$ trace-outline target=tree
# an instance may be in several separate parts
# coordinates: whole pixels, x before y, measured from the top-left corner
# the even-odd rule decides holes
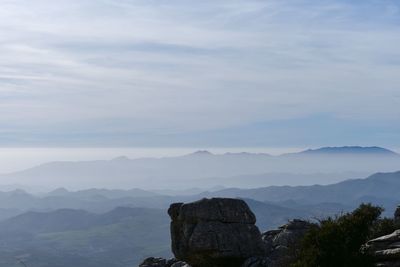
[[[361,204],[357,209],[350,213],[335,217],[330,217],[321,221],[319,226],[312,229],[306,234],[302,242],[301,249],[297,261],[291,266],[296,267],[364,267],[373,266],[373,261],[369,255],[363,254],[360,250],[361,246],[367,241],[376,230],[382,231],[381,227],[377,226],[380,222],[379,218],[383,210],[381,207],[373,206],[370,204]]]

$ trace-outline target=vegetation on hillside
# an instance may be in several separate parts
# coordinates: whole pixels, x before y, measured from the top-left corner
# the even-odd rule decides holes
[[[381,219],[380,216],[383,210],[381,207],[374,206],[370,204],[362,204],[352,212],[344,214],[340,216],[332,217],[323,220],[306,234],[302,242],[300,251],[296,261],[292,266],[295,267],[314,267],[318,266],[323,267],[366,267],[373,266],[373,261],[370,256],[361,252],[360,247],[369,240],[376,237],[390,233],[397,227],[392,219]]]

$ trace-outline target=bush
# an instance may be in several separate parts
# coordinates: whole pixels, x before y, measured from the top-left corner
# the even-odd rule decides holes
[[[360,253],[360,247],[374,235],[388,231],[394,226],[388,221],[383,221],[379,219],[383,209],[369,204],[362,204],[355,211],[334,218],[330,217],[321,221],[319,226],[312,229],[306,234],[302,242],[301,249],[297,261],[291,266],[296,267],[366,267],[373,266],[373,262],[369,255]]]
[[[390,218],[384,218],[379,220],[373,225],[373,226],[371,230],[370,237],[368,238],[369,240],[372,239],[382,236],[390,234],[394,232],[395,230],[400,229],[400,225]]]

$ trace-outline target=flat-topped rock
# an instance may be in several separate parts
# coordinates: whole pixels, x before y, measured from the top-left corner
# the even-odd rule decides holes
[[[172,204],[168,212],[172,219],[182,221],[195,223],[203,221],[209,221],[207,222],[215,221],[227,223],[255,224],[256,218],[254,214],[243,200],[238,199],[220,198],[214,198],[210,199],[204,199],[194,202],[185,204],[181,203],[176,203]]]
[[[211,199],[204,199],[194,202],[185,204],[181,203],[172,204],[168,212],[172,220],[171,225],[172,250],[178,260],[184,261],[194,267],[200,267],[227,266],[232,267],[239,266],[248,258],[254,256],[265,254],[265,248],[261,238],[261,233],[255,224],[256,220],[255,216],[243,200],[223,198],[213,198]]]

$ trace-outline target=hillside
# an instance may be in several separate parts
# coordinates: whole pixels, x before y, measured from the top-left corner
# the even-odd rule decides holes
[[[1,222],[0,227],[0,266],[18,266],[15,258],[24,254],[24,260],[29,266],[38,267],[89,267],[93,266],[100,267],[125,267],[133,266],[146,257],[155,253],[161,256],[170,257],[169,219],[165,209],[131,208],[119,207],[107,213],[97,214],[81,210],[64,209],[47,212],[27,212]],[[271,229],[285,223],[291,218],[308,218],[313,214],[308,211],[298,210],[284,207],[274,204],[269,204],[249,199],[245,200],[258,217],[257,225],[262,229]]]
[[[148,209],[118,208],[104,214],[95,214],[79,210],[59,210],[47,213],[29,212],[4,221],[0,225],[0,266],[19,267],[16,259],[20,254],[28,266],[41,267],[68,267],[72,266],[77,267],[118,267],[131,266],[151,252],[156,251],[161,255],[169,256],[169,221],[164,210]]]
[[[14,209],[0,209],[0,216],[6,220],[0,221],[0,266],[16,267],[15,257],[23,256],[31,267],[95,267],[119,267],[132,266],[147,256],[154,255],[169,257],[169,220],[166,211],[170,203],[195,201],[204,197],[224,197],[243,198],[258,218],[256,224],[262,231],[272,229],[294,218],[307,219],[319,219],[354,209],[360,202],[370,202],[384,206],[386,210],[385,215],[391,216],[395,207],[400,201],[397,193],[400,189],[400,171],[391,173],[378,173],[363,179],[355,179],[329,185],[297,186],[278,186],[250,189],[230,188],[212,192],[167,196],[137,189],[125,190],[94,189],[78,191],[70,191],[61,188],[45,194],[32,195],[21,190],[0,193],[0,207],[9,206]]]
[[[328,185],[298,186],[290,187],[292,186],[274,186],[262,188],[250,189],[238,189],[232,188],[206,194],[208,195],[230,197],[234,197],[251,198],[260,201],[278,202],[292,201],[296,203],[300,203],[306,205],[311,205],[323,203],[337,203],[345,205],[354,206],[364,202],[372,202],[372,203],[385,206],[388,210],[393,211],[400,199],[397,193],[400,189],[400,171],[391,173],[377,173],[364,179],[358,179],[348,180],[334,184]]]

